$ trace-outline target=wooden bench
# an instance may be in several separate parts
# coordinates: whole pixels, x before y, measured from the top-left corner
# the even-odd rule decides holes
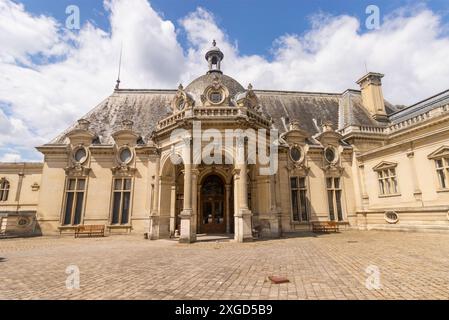
[[[97,236],[102,237],[104,237],[105,230],[105,226],[103,225],[84,225],[82,226],[77,226],[75,229],[75,238],[81,237],[79,236],[82,235],[86,235],[89,237]]]
[[[337,222],[333,221],[327,221],[323,222],[312,222],[312,230],[314,233],[321,232],[327,233],[328,232],[338,232],[339,230],[339,226]]]

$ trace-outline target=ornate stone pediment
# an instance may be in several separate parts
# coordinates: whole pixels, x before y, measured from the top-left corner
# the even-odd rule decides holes
[[[249,84],[248,87],[247,91],[239,93],[234,97],[235,102],[237,106],[242,107],[254,109],[254,110],[259,111],[259,101],[256,95],[253,90],[253,88],[251,84]]]
[[[428,159],[434,159],[442,157],[448,157],[449,155],[449,146],[442,146],[430,154],[428,155]]]
[[[389,169],[397,167],[398,164],[393,162],[383,161],[374,167],[373,168],[374,171],[378,171],[386,169]]]
[[[343,139],[342,135],[337,132],[333,129],[333,125],[334,124],[329,121],[325,121],[322,125],[322,132],[315,136],[314,137],[320,142],[324,145],[331,144],[339,144],[339,142]]]
[[[286,132],[281,135],[281,138],[289,144],[289,145],[296,144],[303,146],[306,144],[306,140],[309,136],[309,134],[305,131],[300,128],[300,124],[299,121],[295,120],[290,123],[289,127],[289,131]]]

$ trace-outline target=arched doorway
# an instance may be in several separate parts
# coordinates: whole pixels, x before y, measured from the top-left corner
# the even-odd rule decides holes
[[[217,175],[209,175],[204,180],[201,186],[201,195],[200,197],[201,201],[200,210],[200,233],[226,233],[226,206],[228,205],[225,200],[225,185],[222,179]]]

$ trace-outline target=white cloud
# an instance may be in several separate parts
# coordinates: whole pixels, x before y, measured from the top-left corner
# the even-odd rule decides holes
[[[21,155],[18,153],[6,153],[0,157],[0,162],[12,163],[21,161]]]
[[[21,5],[8,0],[0,0],[0,130],[0,159],[10,158],[12,154],[23,154],[23,148],[30,148],[50,140],[112,92],[117,71],[120,49],[123,45],[122,87],[139,88],[176,88],[177,82],[186,84],[207,70],[203,55],[215,38],[225,55],[223,70],[246,86],[250,81],[257,89],[273,89],[340,92],[348,88],[356,88],[355,82],[365,71],[365,62],[370,70],[385,73],[384,96],[393,103],[410,104],[445,89],[449,66],[446,60],[449,55],[449,37],[441,32],[444,26],[437,14],[424,8],[401,12],[385,17],[380,30],[360,33],[360,23],[356,18],[348,16],[317,16],[308,31],[300,35],[287,35],[273,40],[273,58],[269,60],[259,55],[245,56],[240,53],[236,44],[217,24],[213,14],[201,8],[181,19],[180,28],[187,35],[188,43],[185,54],[178,40],[175,25],[162,17],[144,0],[105,0],[105,6],[110,13],[111,33],[87,23],[79,33],[71,33],[49,16],[33,16]],[[38,64],[31,58],[37,54],[51,62]]]

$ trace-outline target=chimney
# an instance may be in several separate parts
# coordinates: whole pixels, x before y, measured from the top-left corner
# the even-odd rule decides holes
[[[367,109],[375,120],[383,122],[389,121],[386,114],[385,107],[384,99],[382,91],[382,84],[381,80],[384,76],[383,74],[370,72],[356,82],[360,85],[362,97],[363,106]]]

